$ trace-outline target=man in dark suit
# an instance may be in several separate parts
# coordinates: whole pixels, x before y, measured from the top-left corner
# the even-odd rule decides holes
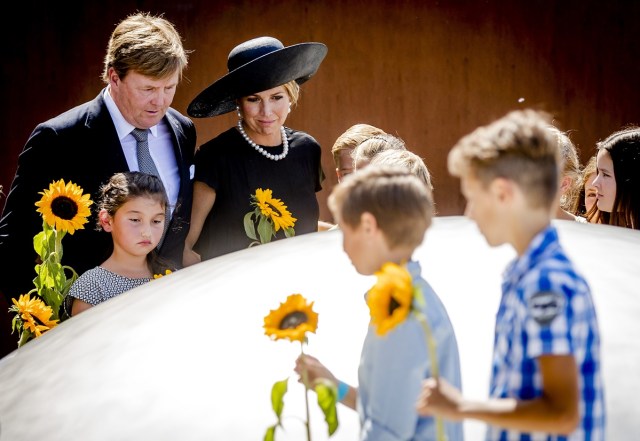
[[[171,261],[177,268],[181,267],[184,243],[189,227],[192,199],[193,156],[197,137],[193,122],[170,106],[188,60],[179,35],[171,23],[159,16],[139,12],[123,20],[112,33],[104,63],[103,79],[107,85],[96,98],[36,126],[20,155],[16,173],[6,200],[0,223],[0,290],[8,302],[34,288],[35,267],[37,256],[33,247],[33,238],[42,228],[42,219],[35,206],[43,191],[54,181],[74,182],[95,200],[99,187],[117,172],[140,169],[136,152],[138,144],[131,131],[136,128],[146,130],[150,154],[170,200],[170,218],[163,241],[158,251],[160,256]],[[64,237],[62,263],[71,267],[79,274],[102,263],[110,254],[112,243],[110,236],[95,229],[96,219],[94,212],[85,227]]]

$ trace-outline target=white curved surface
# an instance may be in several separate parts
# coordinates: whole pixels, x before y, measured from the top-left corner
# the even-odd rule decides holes
[[[290,294],[300,293],[313,302],[320,318],[317,334],[311,336],[307,351],[321,359],[344,381],[355,384],[361,345],[369,316],[362,296],[375,279],[358,275],[341,249],[341,232],[336,230],[297,237],[223,256],[175,273],[128,292],[67,321],[0,360],[0,440],[167,440],[261,440],[267,427],[276,422],[270,406],[270,389],[273,382],[291,377],[284,410],[286,431],[276,432],[276,441],[306,439],[304,428],[304,393],[292,370],[301,346],[292,343],[270,341],[262,332],[263,317]],[[640,320],[640,232],[620,228],[556,221],[562,242],[591,285],[600,320],[608,417],[608,439],[628,439],[629,433],[640,433],[640,375]],[[422,264],[424,275],[444,301],[456,330],[461,355],[465,395],[485,399],[487,394],[495,315],[499,299],[501,272],[514,254],[509,247],[489,248],[473,223],[462,217],[437,217],[415,256]],[[331,440],[356,440],[360,426],[356,413],[339,405],[340,427]],[[310,393],[311,425],[314,441],[329,439],[322,416]],[[465,424],[466,441],[483,439],[484,426],[469,420]]]

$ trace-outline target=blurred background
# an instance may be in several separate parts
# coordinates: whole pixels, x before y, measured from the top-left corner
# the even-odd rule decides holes
[[[35,125],[96,96],[104,86],[101,80],[102,64],[109,36],[118,22],[136,10],[163,15],[176,25],[190,54],[190,64],[172,105],[184,114],[190,101],[203,89],[227,72],[226,62],[229,51],[243,41],[262,35],[277,37],[285,46],[308,41],[324,42],[330,50],[314,79],[302,85],[301,99],[287,121],[287,126],[308,132],[321,143],[323,165],[327,178],[319,197],[322,220],[333,221],[325,202],[336,181],[331,149],[336,138],[354,123],[370,123],[404,139],[409,149],[420,155],[432,171],[438,215],[463,214],[464,204],[457,181],[446,173],[446,156],[453,143],[469,132],[517,108],[532,107],[553,113],[556,125],[578,145],[583,163],[595,152],[595,143],[626,124],[639,124],[640,28],[636,23],[640,13],[640,1],[540,0],[527,1],[341,0],[304,1],[292,0],[229,1],[185,0],[43,2],[26,0],[13,4],[14,14],[5,18],[14,24],[0,27],[3,50],[0,91],[3,102],[0,120],[0,184],[7,194],[16,169],[18,156]],[[235,123],[237,116],[233,113],[213,118],[195,119],[199,146]],[[15,335],[0,335],[0,354],[15,348]],[[1,268],[4,277],[11,269]]]
[[[568,131],[579,148],[583,162],[594,153],[595,143],[626,124],[640,123],[640,90],[636,83],[640,75],[640,29],[635,22],[640,15],[640,2],[583,0],[485,1],[382,0],[352,1],[326,0],[318,1],[274,0],[246,1],[177,0],[56,2],[22,1],[15,4],[18,14],[8,18],[23,30],[15,34],[7,25],[0,30],[5,43],[0,86],[3,105],[0,128],[5,140],[1,143],[0,184],[8,192],[19,154],[35,125],[69,108],[94,98],[103,86],[100,78],[104,53],[110,33],[121,19],[137,10],[163,15],[175,24],[191,54],[186,77],[178,89],[173,106],[184,114],[189,103],[202,89],[227,72],[226,62],[229,51],[239,43],[257,36],[270,35],[289,45],[307,41],[324,42],[330,49],[316,76],[303,86],[299,105],[291,114],[286,125],[312,134],[323,147],[323,164],[327,179],[319,196],[322,218],[331,220],[325,199],[337,182],[330,150],[336,138],[349,126],[362,122],[375,125],[406,140],[409,148],[424,158],[434,177],[435,195],[439,215],[461,214],[465,206],[456,182],[446,171],[446,153],[460,137],[516,108],[532,107],[552,113],[559,128]],[[236,122],[235,112],[216,118],[196,119],[199,146]]]

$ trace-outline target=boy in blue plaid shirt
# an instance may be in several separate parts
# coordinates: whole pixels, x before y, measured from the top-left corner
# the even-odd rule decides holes
[[[559,149],[547,115],[530,110],[513,111],[488,126],[479,128],[459,141],[448,156],[449,173],[460,178],[462,191],[467,200],[466,215],[474,220],[490,246],[509,243],[518,255],[505,271],[500,305],[496,320],[490,401],[474,402],[464,399],[458,390],[443,380],[427,379],[417,405],[419,413],[457,420],[472,418],[488,423],[487,440],[583,440],[600,441],[605,439],[605,406],[600,358],[600,340],[595,309],[587,283],[576,270],[560,245],[555,227],[551,225],[560,169]]]

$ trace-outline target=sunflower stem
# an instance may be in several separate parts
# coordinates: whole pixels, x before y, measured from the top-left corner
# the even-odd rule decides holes
[[[436,379],[439,379],[439,374],[436,343],[429,325],[424,314],[415,312],[416,317],[421,324],[425,333],[431,363],[432,377]],[[435,417],[436,429],[436,441],[444,441],[446,440],[442,418],[440,417]]]
[[[20,338],[18,344],[18,348],[22,347],[25,344],[30,340],[31,334],[27,329],[23,329],[22,333],[20,334]]]
[[[59,231],[55,230],[55,249],[56,263],[60,263],[62,259],[63,250],[62,245],[62,240],[65,234],[65,232],[63,231]]]
[[[309,392],[308,375],[306,369],[303,372],[303,378],[305,398],[306,422],[307,441],[311,441],[310,421],[309,398],[308,399]],[[301,341],[301,355],[304,355],[304,341]]]

